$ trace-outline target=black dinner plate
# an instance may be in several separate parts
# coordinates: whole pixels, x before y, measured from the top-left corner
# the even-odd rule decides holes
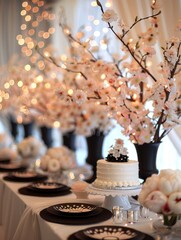
[[[40,217],[47,221],[50,222],[61,224],[70,225],[86,225],[95,223],[99,223],[107,220],[113,217],[111,211],[108,210],[104,208],[103,207],[101,212],[100,210],[100,213],[94,216],[95,215],[90,216],[77,218],[73,217],[58,216],[54,214],[51,214],[46,208],[40,211]]]
[[[37,191],[32,190],[34,189],[29,188],[29,186],[25,186],[27,187],[22,187],[18,189],[18,192],[23,195],[33,196],[40,197],[51,197],[64,196],[70,194],[71,194],[70,188],[69,187],[65,188],[61,191],[57,191],[53,192],[54,191],[48,192],[49,191],[44,192],[40,191],[41,192]]]
[[[11,160],[9,159],[0,159],[0,164],[6,164],[10,163]]]
[[[38,192],[46,193],[57,192],[62,191],[69,190],[71,189],[67,186],[63,184],[54,182],[49,182],[43,181],[45,182],[37,182],[32,184],[28,186],[27,186],[30,190]]]
[[[28,182],[39,181],[43,181],[47,179],[48,177],[46,175],[38,174],[38,173],[31,176],[29,175],[26,176],[26,171],[21,171],[21,173],[20,171],[18,175],[17,172],[13,172],[8,174],[8,175],[3,177],[4,180],[15,182]],[[23,175],[24,173],[24,177]]]
[[[114,226],[109,225],[105,226],[99,226],[88,228],[82,231],[77,235],[80,236],[80,235],[82,236],[89,240],[98,240],[107,239],[108,235],[110,240],[111,238],[117,240],[122,239],[137,240],[141,240],[144,238],[145,234],[141,232],[134,229],[120,226]]]
[[[0,172],[6,172],[21,171],[25,171],[23,170],[27,169],[27,165],[24,165],[16,163],[11,163],[12,162],[8,163],[0,163]]]
[[[110,229],[117,228],[119,228],[123,230],[123,232],[129,231],[131,233],[135,233],[135,237],[133,238],[126,238],[124,239],[137,240],[153,240],[155,239],[151,236],[142,232],[136,230],[131,228],[119,226],[96,226],[98,227],[87,228],[74,233],[69,236],[67,240],[99,240],[102,238],[95,238],[95,236],[91,238],[92,237],[87,236],[84,232],[88,230],[89,229],[100,229],[104,227],[110,227]],[[124,238],[122,238],[115,238],[115,240],[120,240]],[[103,230],[102,230],[103,232],[105,231]],[[105,240],[107,239],[105,238],[104,238]],[[116,229],[115,231],[117,231]],[[113,237],[112,239],[114,239]]]

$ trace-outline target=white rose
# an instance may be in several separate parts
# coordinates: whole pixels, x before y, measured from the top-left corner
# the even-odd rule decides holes
[[[162,177],[161,179],[160,177],[159,186],[159,190],[164,193],[164,194],[168,196],[169,195],[173,192],[177,191],[181,183],[180,184],[177,180],[176,182],[176,179],[169,179],[168,177],[168,179],[164,177]]]
[[[161,213],[164,205],[167,203],[167,198],[162,192],[158,191],[154,191],[150,193],[145,200],[143,205],[152,211],[157,213]]]
[[[172,213],[179,214],[181,214],[181,192],[175,192],[171,194],[168,199],[168,205]]]
[[[48,161],[51,159],[46,155],[44,156],[40,159],[40,168],[45,171],[47,170],[48,166]]]
[[[61,163],[58,161],[60,160],[54,159],[53,158],[49,160],[48,163],[48,171],[51,172],[57,172],[61,170]]]
[[[155,174],[151,175],[153,176],[147,178],[145,183],[144,183],[141,191],[139,195],[138,200],[140,203],[141,204],[143,205],[144,202],[146,197],[153,191],[158,190],[158,188],[159,176]]]
[[[118,19],[117,15],[114,10],[110,9],[106,10],[102,15],[102,20],[106,22],[110,22],[110,23],[117,20]]]

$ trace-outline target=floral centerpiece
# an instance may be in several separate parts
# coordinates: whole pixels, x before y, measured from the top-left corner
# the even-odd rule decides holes
[[[128,152],[126,147],[124,147],[123,140],[121,139],[116,139],[115,145],[111,147],[108,153],[108,156],[106,157],[107,161],[114,162],[128,162]]]
[[[74,168],[76,165],[76,160],[75,153],[66,147],[64,146],[60,146],[62,147],[55,147],[49,148],[45,155],[42,156],[40,160],[40,168],[44,171],[50,173],[59,173],[61,174],[64,170],[68,170]]]
[[[166,170],[161,170],[159,175],[154,174],[146,180],[139,195],[138,200],[140,204],[154,212],[163,215],[164,225],[170,226],[174,225],[177,221],[179,215],[181,218],[181,170],[177,170],[165,169]]]
[[[45,145],[42,140],[40,140],[32,136],[31,136],[24,139],[20,142],[17,145],[17,151],[19,159],[24,163],[29,164],[34,163],[35,161],[46,153],[47,149]]]

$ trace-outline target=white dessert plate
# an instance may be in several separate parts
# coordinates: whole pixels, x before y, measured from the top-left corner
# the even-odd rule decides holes
[[[0,168],[5,169],[13,170],[16,169],[20,169],[18,168],[23,167],[18,163],[2,163],[4,164],[0,164]]]
[[[34,190],[44,192],[49,191],[47,192],[51,192],[62,191],[70,189],[65,185],[60,183],[52,182],[48,182],[44,181],[46,182],[40,182],[34,183],[31,185],[29,187]]]
[[[91,204],[83,203],[64,203],[60,204],[53,206],[53,209],[56,211],[62,213],[60,214],[69,215],[73,215],[71,216],[80,215],[85,216],[87,214],[91,213],[91,212],[96,210],[97,208],[97,206]]]
[[[120,240],[124,239],[124,240],[128,239],[133,240],[140,239],[138,240],[144,239],[145,234],[141,232],[134,230],[135,229],[119,226],[111,226],[107,225],[109,226],[100,226],[88,228],[82,231],[83,235],[84,235],[90,239],[103,240]]]
[[[138,189],[142,188],[142,185],[136,185],[138,186],[133,186],[121,187],[117,186],[111,189],[120,190],[131,190]]]
[[[33,178],[37,176],[37,173],[33,172],[14,172],[14,174],[13,172],[11,176],[18,178]]]

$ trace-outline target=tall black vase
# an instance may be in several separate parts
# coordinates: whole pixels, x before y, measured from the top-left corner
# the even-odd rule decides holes
[[[75,151],[76,149],[76,134],[72,131],[70,132],[64,133],[62,137],[63,141],[63,145],[69,148],[70,150]]]
[[[10,116],[9,122],[10,124],[10,128],[11,134],[13,137],[16,142],[17,140],[17,139],[19,131],[19,124],[13,119],[14,118]]]
[[[31,122],[27,123],[23,123],[22,125],[24,129],[24,138],[31,137],[29,136],[33,136],[34,126],[34,122]]]
[[[91,178],[86,180],[86,181],[90,183],[94,181],[96,178],[96,170],[97,162],[99,159],[103,159],[102,151],[103,149],[103,145],[105,137],[106,136],[102,133],[98,134],[95,134],[88,137],[86,137],[87,148],[87,152],[88,154],[86,159],[86,163],[90,164],[92,167],[93,174]]]
[[[137,144],[134,144],[137,153],[139,165],[139,178],[143,179],[144,181],[153,174],[158,174],[158,170],[156,166],[156,164],[157,152],[160,145],[160,143],[145,143],[141,145]]]
[[[52,128],[44,126],[42,126],[40,127],[41,137],[42,139],[45,144],[48,148],[52,147],[53,142],[52,133]]]

